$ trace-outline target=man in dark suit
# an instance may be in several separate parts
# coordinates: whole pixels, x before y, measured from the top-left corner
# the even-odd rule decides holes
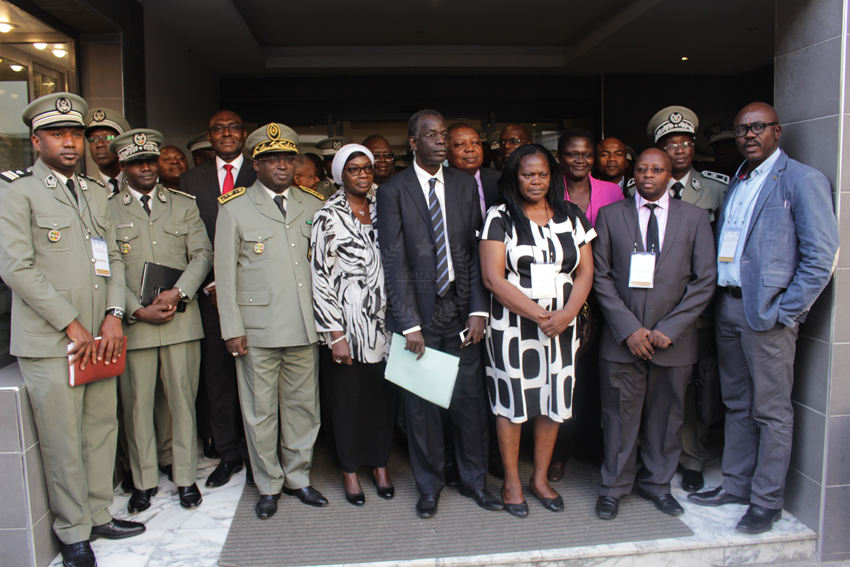
[[[408,127],[409,142],[416,155],[413,166],[394,176],[381,186],[378,202],[378,231],[385,270],[389,302],[387,328],[406,337],[406,350],[422,355],[427,346],[461,358],[450,407],[462,495],[472,498],[484,509],[501,510],[502,502],[486,490],[487,440],[487,418],[480,348],[489,307],[486,293],[481,280],[477,236],[482,224],[478,192],[473,177],[441,166],[448,152],[449,133],[444,118],[434,110],[423,110],[411,117]],[[407,430],[412,468],[420,495],[415,511],[423,518],[436,515],[439,496],[445,484],[445,452],[440,408],[406,391],[405,400]],[[462,342],[458,334],[465,330],[465,338]]]
[[[691,369],[697,358],[697,320],[710,301],[715,288],[714,242],[707,211],[670,197],[666,189],[672,167],[669,157],[662,150],[650,149],[640,155],[635,165],[636,196],[601,208],[595,228],[599,236],[594,244],[594,288],[607,324],[602,330],[600,345],[601,393],[605,456],[595,513],[602,519],[615,519],[621,499],[629,494],[636,482],[639,495],[653,502],[662,513],[677,515],[685,512],[670,492],[670,483],[677,467],[681,447],[679,430],[682,424],[684,397]],[[642,469],[636,472],[637,441],[640,433]]]
[[[203,285],[204,292],[198,294],[205,338],[201,340],[201,378],[208,398],[213,440],[221,461],[206,482],[206,487],[217,487],[226,484],[234,474],[241,471],[246,450],[242,438],[242,419],[238,395],[235,363],[222,338],[216,296],[214,271],[211,271]],[[215,241],[215,230],[218,211],[218,197],[240,187],[250,187],[256,181],[256,173],[251,164],[245,162],[242,152],[246,137],[243,122],[240,116],[228,110],[220,110],[210,119],[208,136],[216,156],[215,161],[205,162],[181,175],[178,189],[194,196],[211,243]],[[252,480],[249,467],[247,479]]]
[[[794,410],[790,399],[794,378],[795,349],[799,325],[829,281],[837,261],[839,237],[829,181],[821,172],[789,158],[779,147],[781,128],[776,110],[766,103],[753,103],[743,108],[734,120],[734,132],[740,152],[747,158],[731,181],[720,211],[717,227],[717,283],[720,291],[715,312],[719,375],[724,403],[727,407],[722,467],[724,479],[720,487],[688,496],[691,501],[700,505],[747,504],[751,505],[735,529],[750,534],[768,531],[780,516],[784,502],[785,481],[791,458]]]
[[[486,217],[486,212],[491,206],[495,205],[498,198],[498,182],[502,173],[482,167],[484,160],[482,141],[479,133],[470,126],[463,123],[455,123],[448,130],[450,138],[448,160],[451,167],[474,177],[478,187],[479,198],[481,203],[482,217]]]

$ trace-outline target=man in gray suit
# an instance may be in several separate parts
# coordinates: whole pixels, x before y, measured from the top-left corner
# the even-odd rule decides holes
[[[751,504],[736,529],[746,533],[760,533],[770,530],[774,522],[781,517],[786,476],[790,462],[793,432],[793,407],[790,399],[794,375],[793,368],[798,327],[832,276],[837,260],[839,237],[829,182],[823,174],[788,157],[779,147],[781,128],[776,110],[764,103],[752,103],[740,111],[735,120],[734,130],[739,150],[747,159],[730,183],[717,224],[717,264],[719,295],[716,311],[716,331],[721,388],[726,409],[726,441],[722,465],[724,480],[720,487],[688,496],[690,500],[700,505]]]
[[[662,150],[650,149],[640,155],[635,166],[636,196],[602,208],[595,224],[598,238],[594,246],[594,288],[607,323],[602,332],[600,346],[601,395],[605,454],[596,512],[601,519],[615,519],[621,499],[629,494],[636,482],[639,495],[653,502],[662,513],[677,515],[685,512],[670,492],[670,483],[677,466],[681,447],[679,431],[682,424],[685,390],[697,353],[697,320],[710,301],[715,287],[714,245],[707,211],[670,197],[666,189],[671,173],[671,160]],[[637,440],[640,432],[642,469],[636,473]]]

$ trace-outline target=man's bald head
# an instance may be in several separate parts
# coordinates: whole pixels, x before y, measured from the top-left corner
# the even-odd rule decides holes
[[[739,119],[745,114],[752,112],[758,112],[763,113],[764,117],[771,121],[779,122],[778,113],[772,105],[762,102],[754,102],[747,105],[737,114],[734,122],[737,126]]]
[[[651,148],[641,153],[636,160],[634,175],[637,192],[645,199],[652,202],[656,201],[663,196],[667,189],[667,185],[671,177],[672,163],[666,152],[656,148]]]
[[[778,114],[771,105],[761,102],[747,104],[737,115],[733,124],[736,131],[736,143],[741,154],[748,160],[750,170],[755,169],[777,150],[781,133]],[[764,130],[757,134],[753,132],[754,125],[757,130]],[[739,129],[745,129],[743,135],[739,136]]]

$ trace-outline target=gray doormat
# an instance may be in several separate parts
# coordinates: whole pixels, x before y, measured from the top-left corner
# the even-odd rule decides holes
[[[282,495],[277,514],[269,520],[258,520],[253,509],[260,493],[246,484],[218,564],[225,567],[284,567],[346,564],[491,554],[585,546],[692,536],[693,532],[681,521],[658,512],[651,503],[633,495],[621,502],[619,517],[612,521],[602,521],[595,516],[596,486],[600,472],[591,465],[571,458],[566,467],[564,479],[552,485],[564,498],[566,509],[559,514],[548,511],[525,489],[530,511],[526,519],[515,518],[507,513],[483,510],[452,487],[446,487],[441,496],[437,515],[427,520],[416,516],[415,505],[418,497],[405,448],[396,446],[390,461],[389,471],[396,488],[395,498],[389,501],[378,498],[367,468],[358,473],[367,501],[363,507],[355,507],[345,500],[340,471],[328,449],[319,444],[316,448],[311,476],[312,484],[331,501],[327,507],[315,508],[304,505],[294,497]],[[522,479],[529,479],[532,467],[529,457],[521,454],[520,472]],[[500,495],[501,480],[488,476],[488,486],[494,494]]]

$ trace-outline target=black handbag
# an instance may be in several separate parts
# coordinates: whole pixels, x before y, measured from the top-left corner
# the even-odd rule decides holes
[[[722,398],[717,360],[717,355],[712,355],[698,361],[694,381],[694,391],[696,410],[696,420],[710,426],[720,421],[726,413]]]
[[[579,342],[579,347],[576,352],[576,358],[586,354],[596,339],[598,330],[598,324],[588,302],[586,300],[580,311],[576,318],[576,338]]]

